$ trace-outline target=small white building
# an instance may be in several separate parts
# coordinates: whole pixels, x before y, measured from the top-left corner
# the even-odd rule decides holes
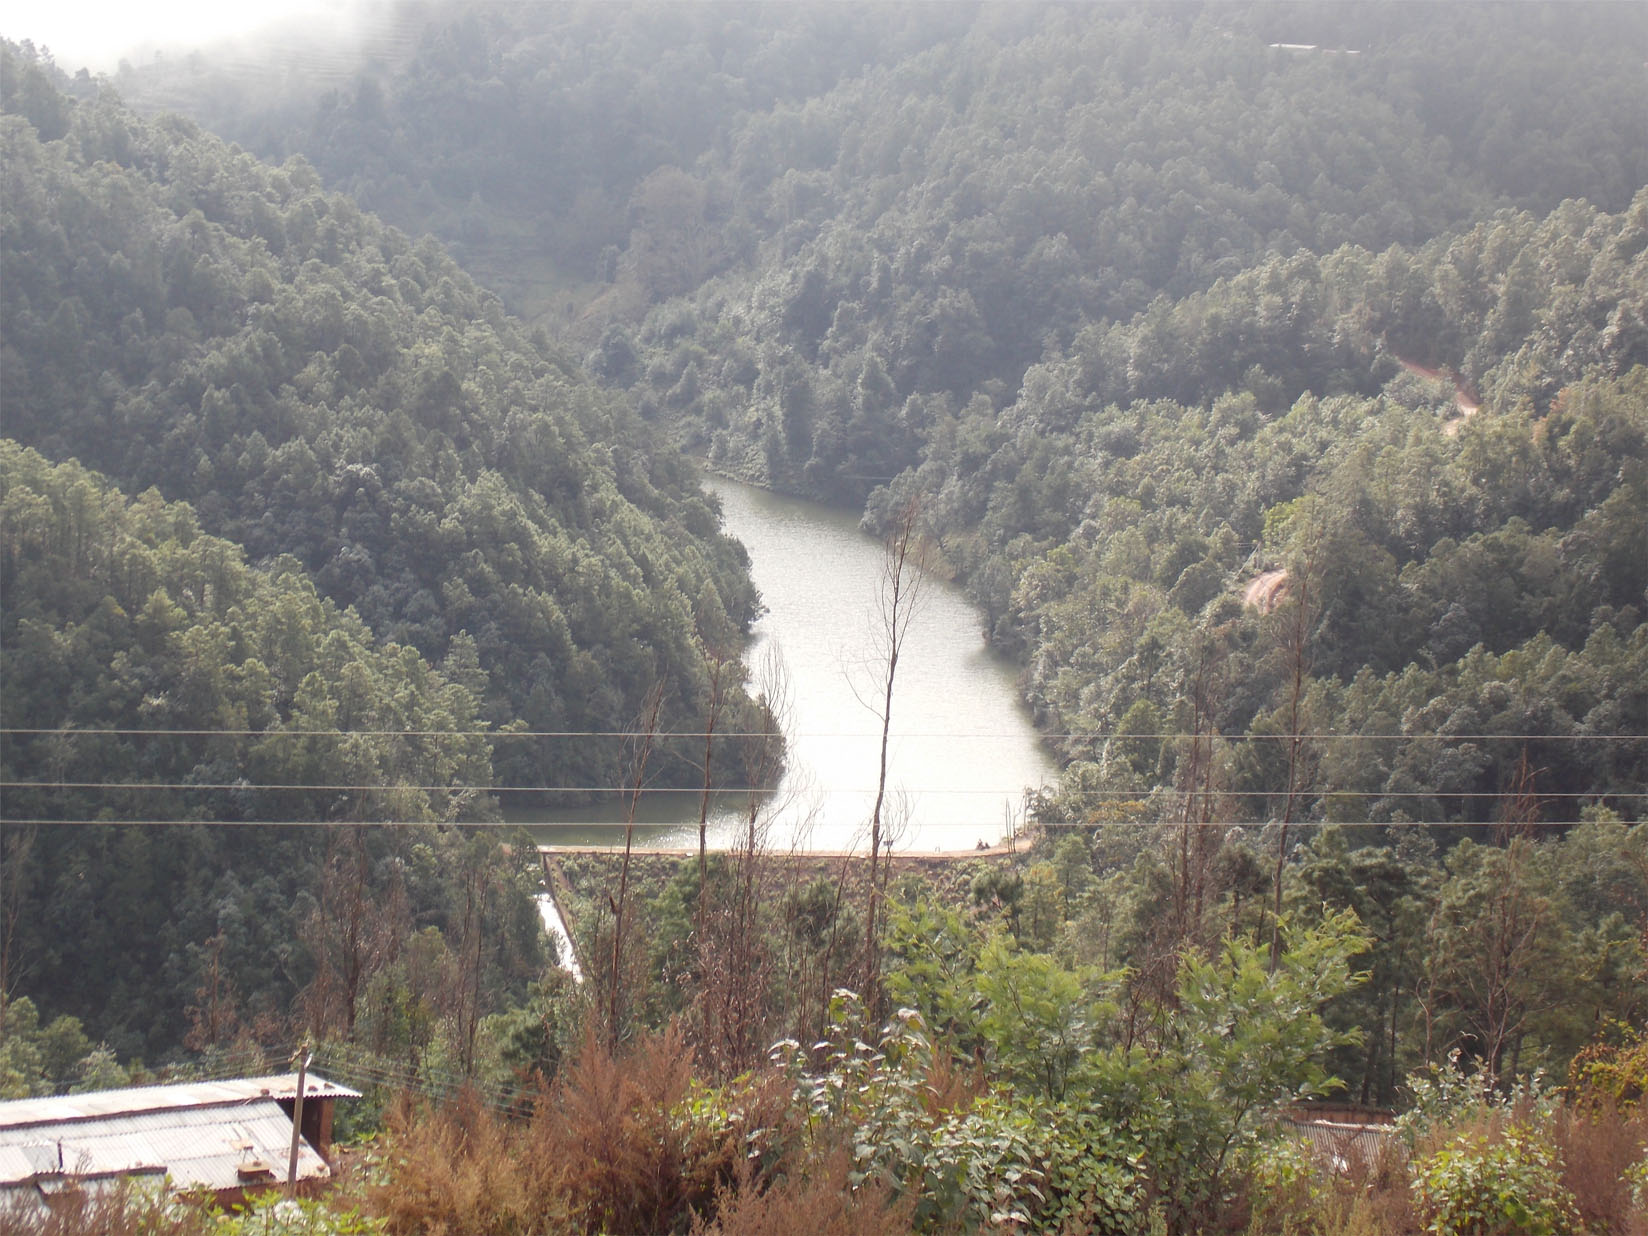
[[[214,1197],[225,1205],[287,1180],[298,1074],[290,1074],[123,1089],[0,1102],[0,1207],[56,1209],[126,1178],[164,1178],[175,1192]],[[330,1149],[334,1103],[341,1098],[360,1098],[360,1093],[310,1073],[305,1079],[301,1134],[298,1145],[297,1180],[310,1188],[331,1178]]]

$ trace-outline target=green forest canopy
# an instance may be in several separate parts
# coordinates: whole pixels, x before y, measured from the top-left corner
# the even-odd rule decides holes
[[[435,229],[480,269],[531,263],[537,292],[519,292],[653,423],[724,469],[779,488],[866,505],[870,526],[917,495],[948,559],[984,612],[988,638],[1026,664],[1026,693],[1089,796],[1143,795],[1183,773],[1174,750],[1104,736],[1193,730],[1192,666],[1214,665],[1207,724],[1228,744],[1219,754],[1233,818],[1262,820],[1277,808],[1282,616],[1236,604],[1251,580],[1288,569],[1308,597],[1310,684],[1290,713],[1315,733],[1357,736],[1308,754],[1311,818],[1485,820],[1524,755],[1542,772],[1556,819],[1581,796],[1641,794],[1642,761],[1628,742],[1594,742],[1646,708],[1617,671],[1641,666],[1645,510],[1641,365],[1648,363],[1642,74],[1643,14],[1623,6],[975,6],[736,10],[457,5],[399,18],[397,49],[363,61],[353,82],[290,88],[273,107],[211,63],[121,73],[123,87],[212,113],[255,150],[305,154],[323,174],[410,225]],[[1547,736],[1544,744],[1438,742],[1438,732]],[[786,75],[800,45],[829,49]],[[1594,683],[1553,698],[1549,682]]]
[[[1648,157],[1641,55],[1648,17],[1632,6],[1032,6],[675,8],[451,4],[409,16],[405,51],[311,92],[302,73],[272,107],[209,61],[122,72],[121,91],[192,108],[276,168],[175,117],[140,119],[109,90],[7,51],[0,388],[6,429],[6,727],[103,731],[156,719],[259,731],[199,753],[112,736],[7,743],[6,778],[157,781],[116,799],[7,797],[7,815],[175,810],[179,818],[476,819],[493,808],[464,788],[613,777],[618,755],[524,748],[507,727],[626,729],[651,683],[669,682],[673,727],[691,728],[708,692],[704,659],[743,633],[756,607],[741,557],[668,441],[760,483],[863,506],[873,528],[913,496],[1068,766],[1045,820],[1085,828],[1021,873],[980,870],[964,913],[904,889],[883,940],[889,988],[1040,1101],[1171,1088],[1170,1009],[1217,986],[1210,957],[1235,938],[1231,982],[1267,999],[1260,945],[1283,911],[1299,945],[1344,952],[1332,912],[1352,908],[1368,934],[1360,984],[1337,962],[1294,1080],[1317,1084],[1323,1059],[1366,1100],[1391,1102],[1405,1070],[1460,1047],[1494,1069],[1567,1064],[1614,1018],[1642,1019],[1642,810],[1648,790]],[[176,1050],[165,1009],[196,1009],[195,1043],[230,1037],[211,1010],[234,1003],[241,1027],[291,1016],[394,1052],[475,1061],[481,999],[548,1063],[554,996],[534,988],[528,873],[451,832],[299,836],[190,828],[170,832],[40,831],[26,875],[41,934],[16,940],[37,981],[71,966],[53,944],[108,886],[98,967],[51,991],[124,1053]],[[717,972],[738,932],[691,934],[704,889],[688,871],[650,895],[629,1026],[686,1016],[707,1044],[714,976],[753,975],[743,1037],[830,1028],[817,994],[854,978],[854,908],[826,884],[794,887],[741,911],[762,943]],[[458,752],[389,739],[326,745],[291,735],[367,716],[463,732]],[[517,924],[478,976],[459,965],[485,914]],[[1498,988],[1483,986],[1505,943],[1483,925],[1521,913],[1533,924]],[[381,944],[347,946],[351,886],[390,923]],[[363,205],[451,250],[545,329],[533,335],[439,246],[381,224]],[[204,996],[222,966],[243,986],[234,1002]],[[251,981],[261,949],[283,956],[278,981]],[[170,984],[140,997],[130,975],[158,967]],[[1484,825],[1544,836],[1484,846]],[[358,794],[234,788],[357,784]],[[1208,1119],[1199,1155],[1236,1130]]]
[[[486,724],[545,732],[628,730],[654,684],[666,687],[665,726],[693,728],[708,691],[703,648],[729,645],[747,625],[756,604],[741,549],[718,532],[716,512],[673,449],[659,447],[623,403],[602,394],[549,346],[530,337],[430,241],[414,242],[322,188],[307,166],[267,167],[180,120],[142,121],[107,96],[71,103],[8,51],[3,319],[5,432],[17,441],[100,470],[133,494],[154,486],[168,499],[189,502],[206,530],[239,544],[253,562],[291,554],[332,602],[352,609],[377,633],[437,663],[459,651]],[[600,746],[514,744],[497,754],[496,775],[506,786],[618,785],[625,755],[610,741]]]

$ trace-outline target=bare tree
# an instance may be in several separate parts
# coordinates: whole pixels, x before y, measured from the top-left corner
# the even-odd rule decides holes
[[[1150,1027],[1162,1034],[1176,1001],[1177,978],[1183,957],[1206,947],[1212,934],[1205,910],[1208,887],[1223,841],[1223,829],[1214,826],[1219,799],[1219,744],[1213,709],[1222,688],[1224,646],[1216,630],[1198,635],[1195,665],[1189,670],[1185,694],[1189,712],[1187,738],[1176,763],[1178,818],[1176,836],[1164,829],[1161,842],[1163,864],[1157,893],[1166,911],[1150,918],[1144,952],[1130,986],[1124,1010],[1124,1041],[1130,1046]],[[1172,799],[1163,794],[1164,810]]]
[[[700,937],[704,935],[707,897],[707,829],[713,784],[714,741],[719,718],[725,701],[727,680],[732,676],[728,654],[718,649],[706,654],[711,669],[710,694],[705,723],[701,794],[698,827],[698,854],[699,888],[696,930]]]
[[[1572,967],[1561,953],[1557,917],[1529,835],[1543,809],[1533,787],[1536,775],[1523,753],[1501,808],[1496,849],[1483,848],[1476,871],[1454,876],[1431,918],[1425,980],[1419,996],[1425,1019],[1427,1059],[1434,1049],[1435,1022],[1446,1017],[1457,1022],[1460,1038],[1478,1054],[1490,1083],[1498,1086],[1507,1075],[1506,1055],[1512,1055],[1511,1075],[1529,1019],[1560,1004],[1572,989],[1565,980]]]
[[[1190,749],[1182,773],[1183,801],[1174,901],[1176,948],[1180,949],[1201,942],[1204,929],[1203,912],[1209,868],[1223,839],[1214,827],[1218,762],[1218,736],[1213,716],[1214,703],[1223,684],[1219,681],[1224,649],[1205,633],[1199,641],[1197,665],[1191,684],[1192,729]]]
[[[371,885],[371,862],[362,825],[330,829],[318,903],[299,933],[318,963],[314,978],[301,995],[310,1032],[319,1039],[336,1032],[353,1039],[360,997],[370,977],[393,959],[406,928],[403,900],[392,887],[386,900],[380,899]]]
[[[625,843],[617,897],[611,901],[614,923],[608,988],[607,1029],[609,1050],[615,1050],[621,1036],[625,984],[623,970],[628,885],[631,867],[635,821],[664,698],[664,687],[660,684],[652,688],[643,707],[642,721],[637,739],[638,745],[633,763],[632,783],[626,809]]]
[[[741,750],[748,792],[740,830],[729,852],[730,876],[720,888],[712,890],[705,881],[705,867],[700,867],[700,921],[712,924],[699,929],[700,1009],[704,1045],[717,1066],[729,1076],[755,1063],[766,1044],[764,1030],[771,1012],[767,1000],[774,965],[762,926],[771,826],[787,805],[770,794],[783,768],[785,727],[790,713],[787,681],[776,656],[768,656],[759,673],[759,719],[745,736]]]
[[[887,799],[888,765],[894,691],[899,664],[927,583],[931,548],[922,526],[920,498],[911,497],[897,513],[885,542],[878,605],[876,634],[880,642],[878,663],[883,672],[875,707],[880,723],[880,736],[877,787],[870,823],[870,847],[867,880],[863,982],[865,999],[873,1008],[879,997],[879,963],[878,911],[884,884],[883,855],[891,838]]]
[[[461,1047],[460,1063],[464,1077],[473,1075],[477,1039],[482,1003],[483,952],[486,905],[493,888],[494,875],[489,858],[480,838],[475,837],[463,849],[463,911],[460,921],[456,952],[457,968],[456,998]]]
[[[192,1051],[201,1052],[214,1048],[233,1037],[240,1029],[236,995],[232,981],[224,972],[222,962],[222,949],[225,942],[225,934],[221,930],[205,942],[206,955],[201,984],[196,990],[197,1004],[187,1007],[185,1012],[190,1028],[184,1039],[184,1046]]]

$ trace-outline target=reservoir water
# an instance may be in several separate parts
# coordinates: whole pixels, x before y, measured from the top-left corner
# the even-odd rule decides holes
[[[885,664],[879,614],[884,555],[880,542],[862,532],[853,513],[770,493],[717,477],[705,482],[723,503],[727,531],[745,544],[765,610],[744,661],[755,670],[772,661],[782,666],[789,700],[787,774],[766,807],[775,813],[770,836],[774,848],[849,849],[866,847],[876,787],[880,735],[879,704]],[[996,842],[1023,823],[1026,794],[1053,784],[1056,774],[1016,693],[1014,668],[985,647],[978,614],[954,585],[933,578],[924,582],[897,668],[892,706],[888,799],[899,850],[959,850]],[[638,814],[637,843],[655,846],[696,845],[697,795],[651,795]],[[544,843],[622,842],[619,807],[602,812],[583,809],[533,828]],[[711,818],[711,837],[724,843],[739,829],[743,799],[719,803]]]

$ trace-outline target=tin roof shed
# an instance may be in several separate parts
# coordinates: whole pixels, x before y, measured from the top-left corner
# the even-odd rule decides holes
[[[94,1092],[0,1103],[0,1198],[27,1198],[47,1202],[70,1181],[105,1181],[125,1176],[168,1175],[174,1189],[227,1194],[285,1181],[291,1143],[296,1074]],[[357,1092],[310,1074],[305,1083],[304,1139],[299,1138],[298,1181],[326,1180],[332,1173],[322,1153],[330,1133],[330,1108],[335,1099],[359,1097]]]

